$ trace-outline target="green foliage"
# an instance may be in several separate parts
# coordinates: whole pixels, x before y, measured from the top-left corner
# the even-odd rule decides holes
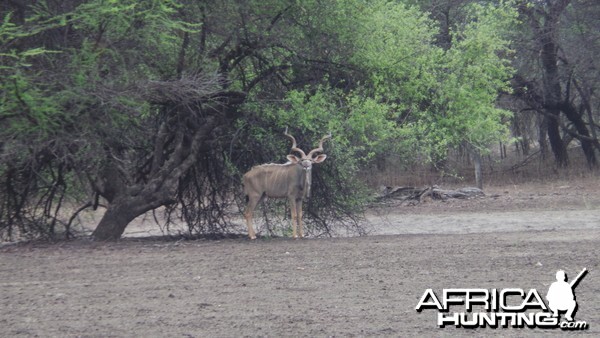
[[[423,153],[431,155],[432,160],[441,156],[451,147],[467,143],[483,148],[492,141],[503,137],[507,130],[506,123],[509,112],[496,108],[495,102],[499,92],[508,90],[508,81],[512,74],[510,60],[504,57],[510,54],[507,35],[516,19],[516,11],[507,4],[489,5],[472,4],[463,27],[455,27],[452,33],[454,38],[451,47],[446,50],[434,44],[438,28],[426,15],[415,8],[396,3],[383,3],[373,7],[371,14],[366,17],[362,34],[365,38],[358,43],[354,61],[370,71],[373,91],[386,102],[396,103],[398,127],[403,138]]]
[[[4,20],[0,26],[0,117],[3,127],[0,131],[0,176],[4,188],[0,193],[0,237],[4,230],[19,226],[22,233],[44,229],[43,233],[59,224],[58,212],[66,192],[74,199],[83,196],[89,199],[89,193],[76,192],[82,189],[89,191],[89,183],[84,179],[97,177],[107,157],[122,156],[123,149],[135,149],[142,158],[149,149],[147,141],[152,130],[148,125],[153,117],[149,112],[157,110],[145,98],[139,84],[150,80],[174,76],[184,33],[195,33],[200,26],[180,16],[181,5],[176,1],[107,1],[97,0],[56,7],[45,1],[34,2],[16,8],[22,12],[0,12]]]
[[[0,121],[7,120],[7,127],[0,130],[0,138],[8,142],[17,138],[24,137],[25,139],[36,136],[31,134],[38,134],[38,137],[45,137],[54,129],[60,126],[60,122],[63,117],[59,108],[52,98],[53,94],[47,91],[43,84],[37,83],[36,72],[32,67],[34,60],[43,58],[52,52],[42,47],[35,47],[20,49],[10,47],[15,40],[29,37],[38,31],[31,32],[11,22],[12,12],[4,15],[4,21],[0,27],[0,55]]]
[[[458,132],[464,134],[463,139],[473,145],[482,147],[497,139],[507,132],[506,126],[502,123],[511,113],[496,108],[495,103],[498,93],[502,91],[507,92],[511,90],[508,81],[514,73],[509,59],[502,56],[512,54],[507,38],[507,34],[516,22],[516,11],[506,5],[485,7],[478,4],[473,4],[467,17],[470,21],[461,29],[456,31],[452,48],[445,54],[451,76],[447,76],[443,89],[447,96],[455,100],[448,110],[458,117]]]
[[[355,174],[388,153],[404,154],[409,160],[420,155],[433,161],[452,147],[466,143],[482,148],[505,134],[508,113],[494,106],[499,92],[508,90],[507,80],[511,75],[508,31],[517,18],[512,3],[470,4],[461,26],[451,27],[452,45],[443,47],[435,43],[440,29],[429,14],[404,2],[347,0],[331,1],[225,1],[217,3],[180,0],[91,0],[69,2],[70,7],[43,1],[31,1],[26,5],[0,14],[5,19],[0,26],[0,119],[7,127],[0,131],[3,171],[9,164],[24,170],[42,157],[49,172],[42,177],[50,180],[101,177],[104,163],[112,160],[129,164],[121,175],[130,180],[143,181],[152,160],[158,125],[167,118],[170,122],[166,146],[198,126],[190,122],[211,110],[220,110],[224,123],[209,143],[217,152],[204,155],[210,163],[222,163],[228,169],[213,177],[235,176],[259,162],[284,160],[290,141],[281,135],[288,126],[303,149],[313,148],[321,137],[330,132],[334,138],[325,145],[328,160],[316,171],[314,196],[309,208],[314,224],[328,224],[362,208],[370,196]],[[218,72],[220,89],[246,92],[246,101],[241,109],[220,105],[208,107],[203,103],[159,92],[152,94],[149,85]],[[205,181],[202,165],[194,167],[196,183]],[[192,195],[200,199],[205,191],[200,188]],[[193,111],[192,117],[183,113]]]
[[[413,7],[408,7],[400,3],[373,2],[371,10],[362,20],[358,34],[365,38],[354,40],[356,52],[353,58],[354,62],[368,71],[374,92],[390,100],[401,103],[400,109],[412,109],[414,104],[427,98],[426,92],[435,85],[435,74],[442,51],[432,44],[437,30],[434,22],[428,18],[426,14]]]
[[[343,210],[359,209],[369,199],[365,187],[355,180],[358,171],[369,166],[373,159],[391,153],[400,154],[409,161],[418,156],[433,162],[444,157],[450,147],[468,144],[484,150],[489,143],[505,137],[510,113],[494,106],[499,92],[508,90],[508,81],[512,74],[508,34],[516,18],[516,10],[505,4],[484,6],[476,4],[468,8],[469,12],[463,26],[452,28],[453,43],[448,50],[435,44],[439,28],[427,14],[415,7],[396,2],[378,1],[336,1],[323,6],[318,2],[303,2],[297,20],[303,23],[303,29],[298,31],[299,37],[321,42],[328,47],[326,61],[334,65],[344,64],[348,67],[341,75],[338,68],[327,72],[316,84],[292,88],[282,93],[282,99],[274,101],[261,101],[260,92],[245,109],[252,112],[252,124],[238,127],[247,129],[252,138],[246,144],[261,144],[263,161],[283,160],[289,148],[288,140],[281,135],[288,125],[303,147],[309,150],[322,135],[331,132],[334,137],[326,149],[329,158],[319,171],[323,182],[310,205],[342,205]],[[297,39],[297,48],[299,54],[305,46]],[[314,46],[312,53],[322,53],[318,46]],[[324,201],[321,196],[328,196],[335,201]],[[295,77],[302,78],[303,74],[293,73]]]
[[[332,63],[346,58],[352,68],[360,71],[347,75],[361,80],[350,89],[336,89],[326,86],[300,88],[287,92],[284,102],[263,111],[270,124],[278,126],[291,125],[314,134],[316,129],[332,131],[338,144],[348,147],[353,159],[360,152],[358,166],[366,163],[372,156],[389,151],[424,154],[433,161],[446,153],[448,148],[467,143],[483,149],[491,142],[505,137],[510,113],[494,106],[499,92],[508,90],[508,79],[513,75],[510,65],[509,32],[516,19],[516,12],[510,3],[485,5],[476,4],[470,5],[463,25],[452,30],[453,42],[449,50],[436,45],[437,25],[421,10],[398,2],[376,1],[365,3],[357,1],[341,1],[324,8],[317,3],[303,3],[302,9],[310,14],[306,20],[311,28],[302,34],[316,40],[323,36],[335,36],[345,48],[333,48],[329,57]],[[332,82],[331,78],[325,77],[324,82]]]

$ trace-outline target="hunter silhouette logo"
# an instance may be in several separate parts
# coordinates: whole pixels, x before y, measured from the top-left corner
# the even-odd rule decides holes
[[[560,328],[564,330],[581,330],[589,328],[586,321],[574,321],[574,315],[577,310],[577,304],[574,289],[587,273],[587,269],[585,267],[572,282],[567,282],[567,274],[562,270],[556,271],[556,281],[551,284],[546,295],[547,305],[536,289],[525,290],[518,288],[492,289],[472,289],[460,288],[442,290],[442,296],[438,297],[432,289],[427,289],[419,301],[415,309],[420,312],[424,309],[438,309],[437,323],[439,327],[453,326],[461,328],[500,328],[513,327],[520,328],[524,327],[535,328]],[[451,308],[460,306],[465,309],[460,312],[450,312]],[[559,315],[564,311],[566,321],[559,322]],[[482,309],[478,312],[473,311],[475,307]]]
[[[556,276],[557,281],[552,283],[549,289],[546,297],[548,301],[548,307],[553,311],[553,317],[558,317],[559,311],[567,311],[565,316],[568,321],[573,321],[573,316],[577,306],[574,293],[574,289],[582,278],[587,274],[587,270],[585,267],[571,283],[568,283],[566,273],[562,270],[557,271]]]

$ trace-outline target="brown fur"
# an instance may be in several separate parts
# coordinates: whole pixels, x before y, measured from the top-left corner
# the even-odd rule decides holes
[[[302,203],[304,199],[308,197],[310,190],[311,174],[311,170],[305,171],[300,163],[293,163],[289,162],[285,164],[267,164],[253,167],[250,171],[243,176],[244,191],[247,197],[248,203],[246,210],[244,214],[247,222],[249,237],[252,239],[256,238],[252,223],[252,215],[255,208],[265,197],[276,198],[288,198],[290,202],[290,206],[292,210],[293,236],[297,237],[296,223],[301,237],[303,237],[302,220]]]
[[[244,190],[247,197],[248,204],[244,214],[247,224],[250,239],[255,239],[256,237],[252,223],[252,216],[255,208],[265,197],[280,198],[289,198],[292,220],[293,238],[303,237],[302,208],[303,201],[310,196],[312,164],[323,162],[327,157],[324,153],[317,156],[313,155],[323,151],[323,142],[331,137],[331,133],[321,139],[318,147],[312,150],[306,155],[302,149],[298,148],[294,137],[287,133],[287,127],[284,134],[291,139],[293,143],[291,151],[301,154],[300,158],[291,154],[287,155],[288,163],[282,164],[267,164],[253,167],[250,171],[243,176]]]

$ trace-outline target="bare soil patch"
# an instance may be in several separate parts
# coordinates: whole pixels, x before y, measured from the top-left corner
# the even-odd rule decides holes
[[[487,188],[486,197],[476,200],[381,206],[368,214],[373,236],[295,240],[287,239],[262,239],[250,241],[243,237],[217,240],[176,241],[130,238],[114,243],[97,243],[80,240],[70,242],[6,245],[0,248],[0,318],[1,336],[14,337],[129,337],[152,336],[185,337],[230,336],[431,336],[448,335],[557,336],[566,333],[559,330],[525,329],[487,329],[437,328],[437,311],[415,312],[415,306],[425,289],[461,288],[536,288],[543,297],[559,268],[574,276],[585,266],[590,272],[576,287],[579,309],[575,318],[589,323],[589,329],[575,334],[600,335],[600,293],[598,249],[600,245],[600,188],[595,180],[576,183]]]

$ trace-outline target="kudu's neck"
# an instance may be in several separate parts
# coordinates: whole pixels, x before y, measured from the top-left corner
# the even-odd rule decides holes
[[[304,172],[304,187],[303,185],[304,197],[306,198],[310,198],[311,189],[312,177],[312,169],[310,170],[303,170]]]
[[[305,198],[309,198],[310,196],[311,191],[312,175],[312,169],[306,170],[303,169],[302,165],[298,164],[295,164],[294,167],[297,172],[299,176],[300,182],[299,186],[302,187],[302,197]]]

